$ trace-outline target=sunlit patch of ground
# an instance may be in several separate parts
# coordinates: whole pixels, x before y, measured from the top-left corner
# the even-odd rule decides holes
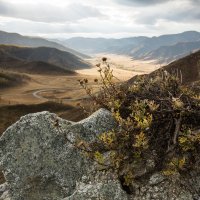
[[[162,66],[155,64],[154,60],[149,61],[135,60],[128,56],[111,54],[97,54],[96,57],[89,59],[86,60],[91,63],[93,67],[92,69],[88,69],[78,70],[77,71],[79,74],[88,75],[98,76],[98,68],[94,66],[99,63],[102,63],[102,57],[106,57],[108,62],[113,70],[113,74],[119,79],[122,81],[125,81],[131,78],[136,75],[145,74],[147,74],[157,69]]]

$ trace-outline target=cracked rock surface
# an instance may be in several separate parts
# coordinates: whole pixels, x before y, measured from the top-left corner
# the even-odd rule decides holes
[[[5,131],[0,140],[0,167],[2,170],[9,188],[9,194],[13,200],[32,200],[48,199],[52,200],[61,199],[72,194],[74,191],[76,186],[76,182],[80,180],[83,175],[87,175],[92,169],[92,163],[83,156],[69,141],[74,142],[77,137],[83,138],[83,139],[88,141],[94,139],[97,134],[107,131],[114,127],[115,123],[110,113],[106,109],[101,109],[88,118],[77,123],[72,122],[61,119],[57,115],[47,112],[42,112],[33,114],[29,114],[23,117]]]

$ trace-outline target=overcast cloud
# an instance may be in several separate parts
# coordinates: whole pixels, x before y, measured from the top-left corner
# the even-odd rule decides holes
[[[27,35],[40,36],[55,38],[79,36],[92,37],[124,37],[142,35],[150,36],[157,35],[175,33],[191,30],[200,31],[200,0],[83,0],[32,0],[0,0],[0,30],[11,32],[16,32]]]

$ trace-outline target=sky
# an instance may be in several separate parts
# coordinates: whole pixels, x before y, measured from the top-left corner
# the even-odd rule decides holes
[[[10,32],[16,32],[24,35],[39,36],[50,38],[69,38],[78,36],[89,37],[95,37],[118,38],[136,36],[156,36],[164,34],[170,34],[193,30],[200,31],[200,0],[0,0],[0,30]]]

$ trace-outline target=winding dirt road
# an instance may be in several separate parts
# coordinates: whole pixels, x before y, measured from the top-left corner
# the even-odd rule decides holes
[[[50,98],[43,97],[40,93],[48,92],[53,91],[58,91],[58,90],[62,92],[66,92],[68,90],[82,90],[78,88],[64,87],[66,88],[50,88],[38,90],[34,91],[32,94],[34,97],[42,100],[46,100],[48,101],[55,100],[55,97],[54,99]],[[65,102],[76,101],[84,99],[89,98],[89,96],[82,96],[84,97],[74,98],[69,98],[59,99],[57,100],[61,100]]]

